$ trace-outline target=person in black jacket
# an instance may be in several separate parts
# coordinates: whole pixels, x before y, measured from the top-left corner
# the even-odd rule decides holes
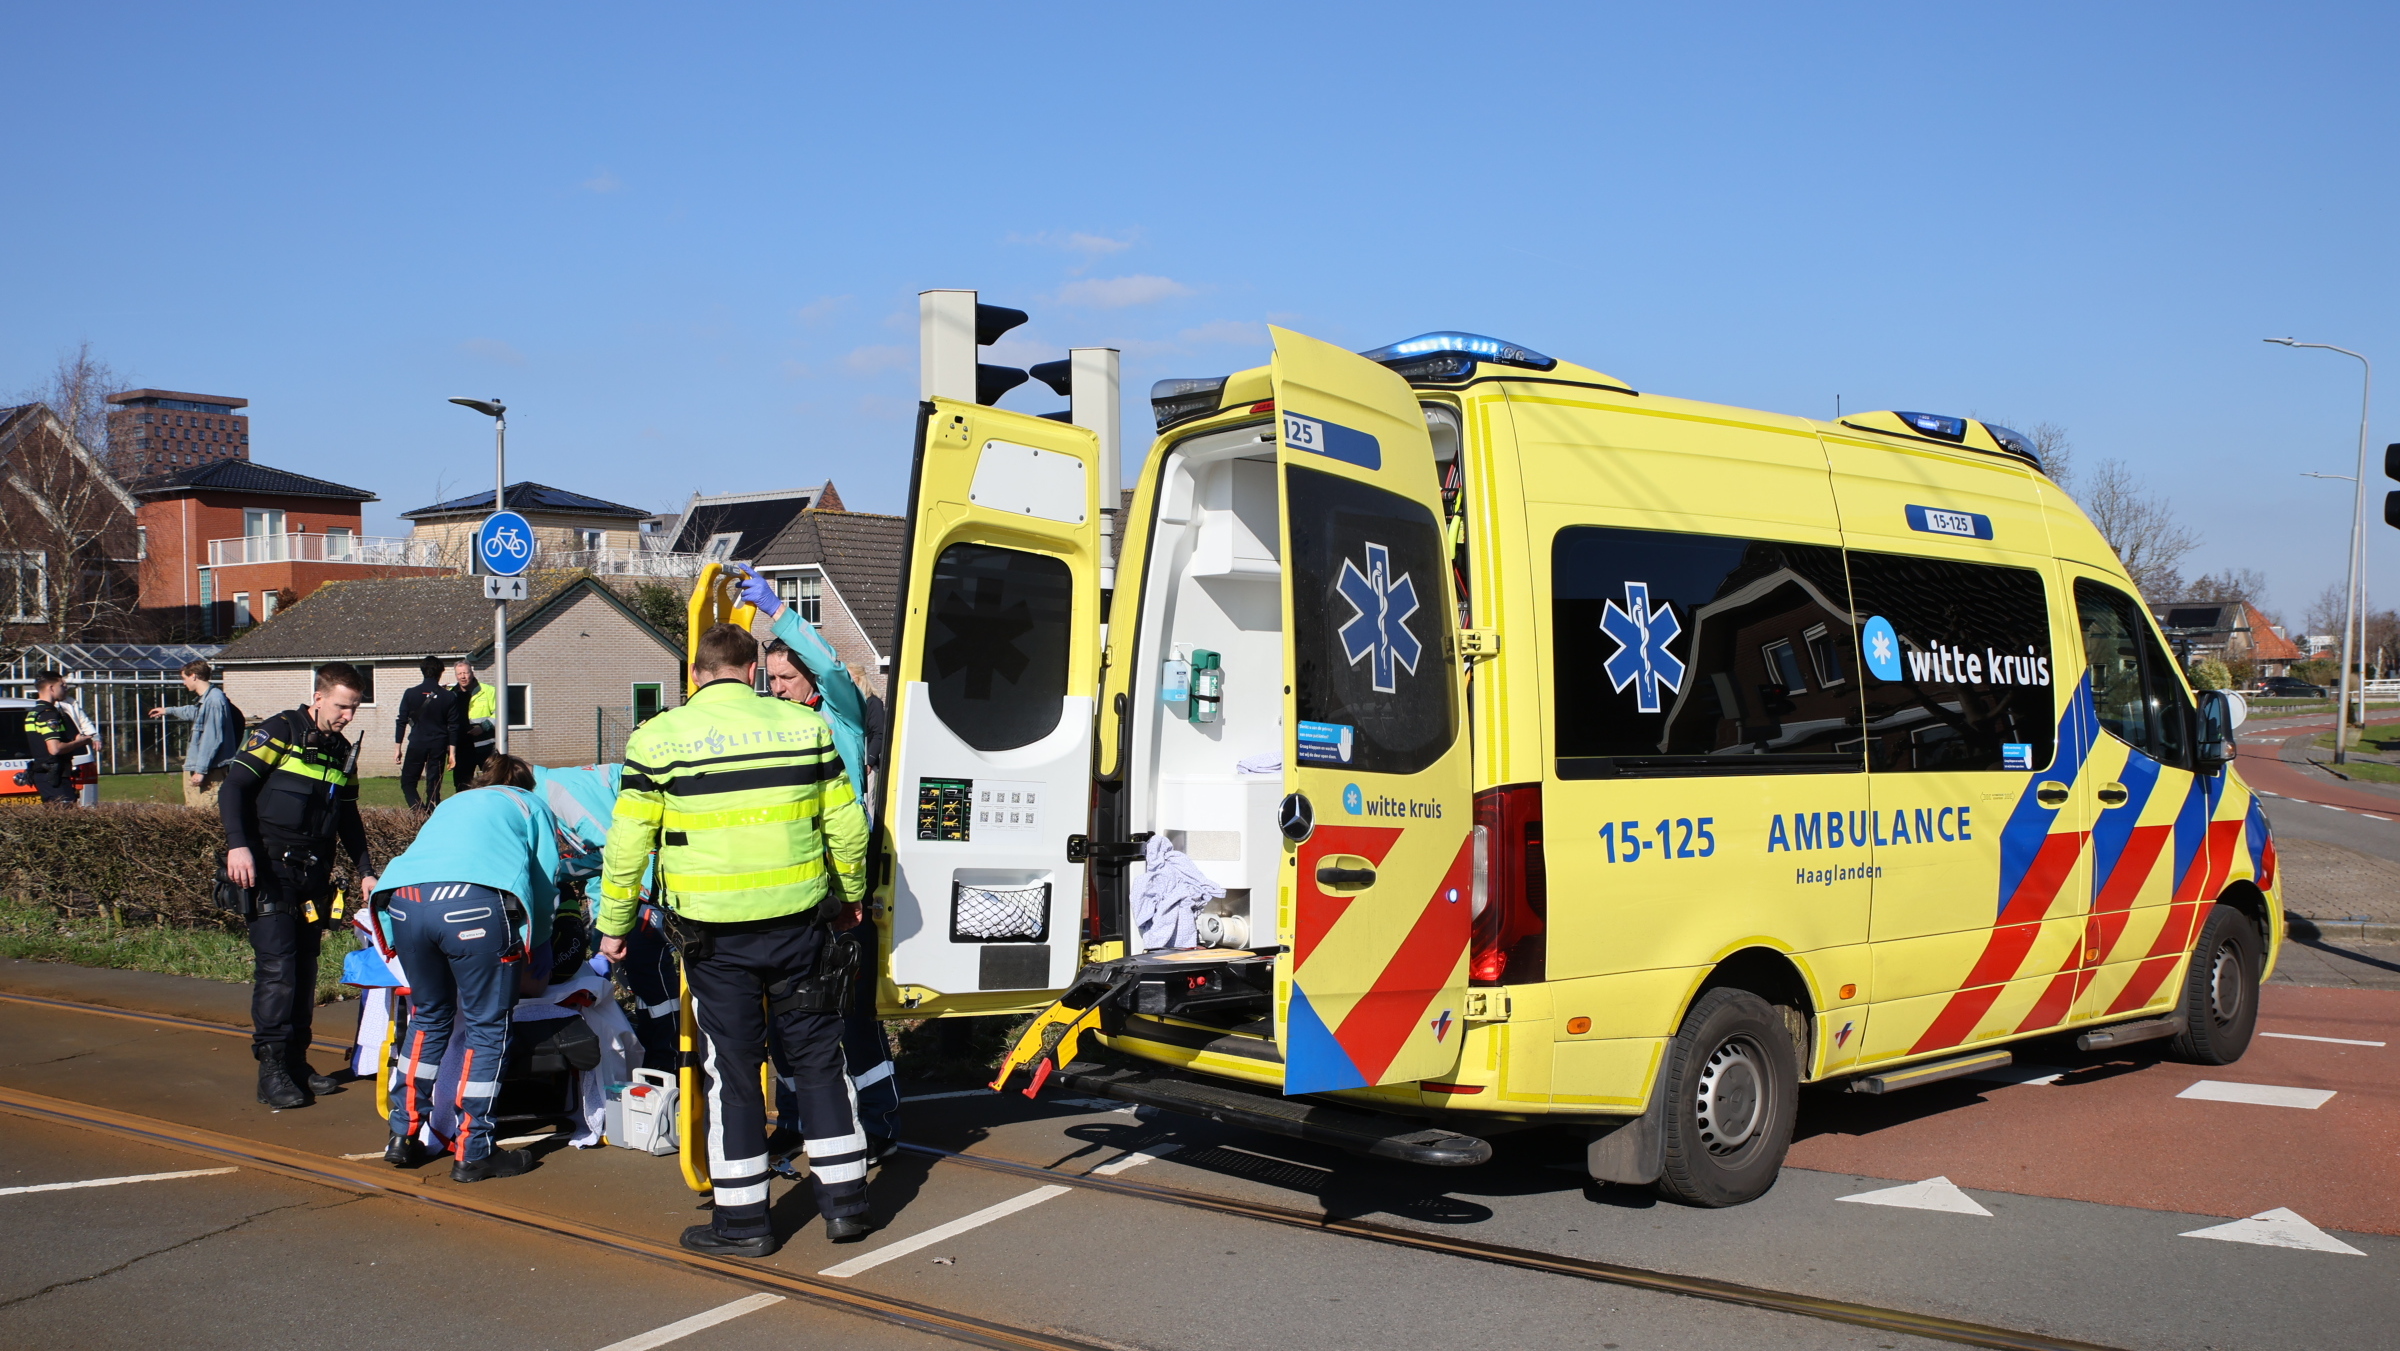
[[[251,733],[230,766],[219,796],[228,849],[224,872],[235,887],[254,890],[247,919],[254,956],[253,1004],[254,1054],[259,1063],[258,1101],[279,1109],[306,1106],[315,1094],[336,1091],[340,1081],[311,1070],[307,1062],[323,928],[342,919],[332,904],[333,849],[337,840],[349,854],[361,900],[373,894],[375,872],[358,806],[357,745],[342,734],[360,704],[364,678],[349,664],[333,663],[318,668],[311,702],[267,717]]]
[[[395,721],[395,763],[402,765],[401,788],[409,808],[431,811],[441,801],[443,772],[456,764],[457,747],[465,732],[465,703],[457,692],[440,684],[444,663],[430,654],[420,661],[421,683],[402,693]],[[418,794],[420,779],[425,792],[421,801]]]

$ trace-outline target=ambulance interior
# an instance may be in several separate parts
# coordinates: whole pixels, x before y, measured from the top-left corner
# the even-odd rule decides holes
[[[1283,592],[1275,427],[1264,421],[1190,437],[1167,451],[1146,568],[1132,677],[1129,830],[1161,833],[1227,894],[1203,905],[1197,937],[1201,947],[1273,952],[1290,941],[1280,930],[1278,895],[1284,852],[1276,814],[1285,783]],[[1458,414],[1449,407],[1428,405],[1425,412],[1443,482],[1455,482],[1460,443]],[[1203,664],[1213,658],[1222,690],[1215,709],[1194,710]],[[1137,861],[1128,871],[1128,896],[1140,894],[1143,869]],[[1185,680],[1194,686],[1184,698],[1172,697]]]

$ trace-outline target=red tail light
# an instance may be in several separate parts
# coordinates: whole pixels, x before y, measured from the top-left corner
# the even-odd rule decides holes
[[[1473,933],[1469,975],[1474,984],[1525,983],[1545,979],[1546,875],[1543,861],[1541,788],[1537,783],[1488,789],[1476,794],[1473,887]]]

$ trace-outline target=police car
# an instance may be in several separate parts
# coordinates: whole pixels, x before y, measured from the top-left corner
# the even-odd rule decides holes
[[[30,784],[20,781],[19,775],[30,767],[37,748],[29,746],[24,729],[25,718],[34,706],[34,700],[6,698],[0,700],[0,805],[31,804],[40,802],[38,792]],[[87,747],[78,753],[73,763],[72,785],[79,790],[97,783],[97,755]]]

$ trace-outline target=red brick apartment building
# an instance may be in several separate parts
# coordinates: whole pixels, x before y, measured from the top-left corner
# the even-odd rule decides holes
[[[153,389],[136,389],[108,395],[109,468],[122,481],[129,482],[208,463],[249,459],[249,417],[235,411],[248,405],[244,398]]]
[[[247,629],[329,581],[371,577],[439,576],[454,570],[436,565],[427,544],[409,539],[364,537],[361,504],[378,499],[371,492],[227,456],[134,481],[128,489],[139,502],[141,605],[167,631],[195,639],[219,638]]]

